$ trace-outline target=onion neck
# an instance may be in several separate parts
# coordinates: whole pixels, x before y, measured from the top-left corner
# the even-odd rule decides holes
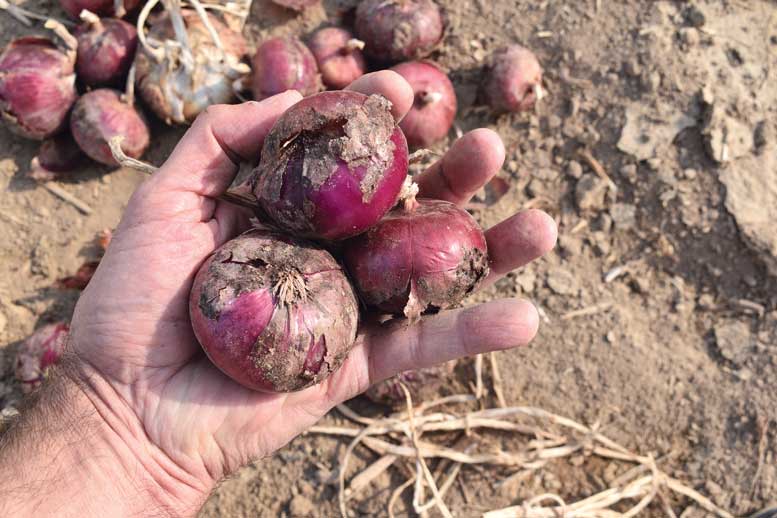
[[[356,38],[351,38],[353,39],[348,40],[342,50],[343,55],[349,55],[357,50],[362,50],[365,46],[365,42]]]
[[[409,174],[404,180],[402,188],[400,192],[399,199],[403,206],[404,210],[410,212],[416,209],[419,205],[419,204],[416,198],[420,189]]]
[[[83,9],[80,14],[80,19],[84,22],[93,30],[98,31],[102,31],[103,25],[99,17],[94,13],[86,9]]]
[[[422,104],[426,106],[434,104],[438,102],[442,99],[443,95],[442,93],[435,91],[424,91],[419,93],[418,97]]]

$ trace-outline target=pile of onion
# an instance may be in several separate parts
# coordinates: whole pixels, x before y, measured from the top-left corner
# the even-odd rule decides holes
[[[334,27],[327,27],[314,32],[309,41],[309,47],[317,62],[324,84],[332,89],[343,89],[366,72],[366,63],[361,50],[364,46],[364,42],[358,40],[346,29]]]
[[[23,392],[30,392],[41,384],[46,376],[48,369],[58,361],[64,350],[67,340],[69,329],[68,323],[63,322],[57,322],[42,326],[22,342],[17,353],[15,369],[15,376],[22,384]]]
[[[108,18],[101,19],[89,11],[82,11],[81,16],[83,23],[76,28],[75,35],[78,41],[78,48],[76,66],[78,77],[84,84],[91,86],[116,86],[123,82],[134,59],[137,45],[137,33],[135,28],[128,23],[118,19]]]
[[[358,321],[358,305],[349,282],[337,261],[327,252],[311,243],[264,230],[256,229],[243,234],[225,244],[211,255],[197,273],[189,302],[191,321],[198,340],[213,363],[226,374],[243,385],[255,390],[274,392],[291,392],[321,382],[341,365],[355,341]]]
[[[542,76],[542,69],[535,55],[529,50],[519,45],[511,45],[498,50],[493,54],[491,66],[484,83],[484,94],[487,101],[492,108],[497,111],[517,112],[530,110],[543,95],[541,86]]]
[[[296,90],[305,96],[318,92],[322,89],[321,80],[315,58],[308,47],[298,38],[289,37],[285,38],[272,38],[261,44],[252,60],[252,87],[255,100],[261,100],[288,90]]]

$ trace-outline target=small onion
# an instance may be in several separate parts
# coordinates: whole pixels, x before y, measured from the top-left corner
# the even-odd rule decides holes
[[[402,385],[408,389],[413,402],[417,403],[431,400],[441,397],[444,389],[450,387],[451,381],[450,379],[457,361],[450,361],[445,364],[423,369],[403,372],[370,387],[364,394],[370,400],[375,403],[388,405],[394,407],[406,407],[406,397]]]
[[[415,94],[415,100],[413,105],[401,122],[400,127],[403,131],[411,147],[427,147],[446,136],[452,126],[457,108],[457,98],[452,84],[448,76],[433,63],[424,61],[401,63],[391,69],[403,76],[413,89]]]
[[[110,17],[123,17],[126,13],[135,11],[140,4],[142,0],[124,0],[118,3],[120,7],[118,13],[116,10],[117,0],[59,0],[62,7],[73,19],[78,19],[83,10],[89,11],[99,16]]]
[[[414,203],[404,204],[390,212],[380,223],[365,233],[345,242],[343,251],[345,263],[362,298],[368,305],[388,313],[405,315],[409,318],[416,318],[427,309],[444,309],[459,303],[476,288],[489,272],[486,241],[482,230],[472,217],[465,211],[448,202],[437,200],[421,199]]]
[[[320,3],[320,0],[272,0],[272,2],[278,5],[297,11],[301,11],[312,6]]]
[[[12,132],[27,138],[41,140],[57,133],[65,126],[68,113],[77,96],[75,85],[76,76],[74,72],[75,52],[61,48],[48,39],[37,37],[23,37],[10,42],[0,55],[0,118],[5,121]]]
[[[15,376],[22,384],[23,392],[30,392],[41,384],[45,378],[49,368],[59,360],[66,344],[69,330],[68,324],[64,322],[58,322],[45,325],[38,329],[21,344],[16,357]]]
[[[252,82],[253,95],[256,100],[261,100],[291,89],[299,91],[303,96],[314,94],[322,89],[321,80],[315,58],[308,47],[299,39],[292,37],[286,38],[272,38],[262,43],[252,60],[252,67],[253,71]]]
[[[329,240],[340,240],[363,232],[378,222],[383,215],[395,205],[407,174],[408,154],[405,138],[391,115],[389,101],[378,95],[368,96],[352,91],[333,91],[320,93],[304,99],[293,106],[280,117],[266,137],[259,164],[253,174],[253,191],[266,214],[280,227],[298,236]]]
[[[86,157],[77,145],[69,132],[63,132],[42,142],[37,156],[33,158],[28,176],[37,181],[49,181],[59,178],[62,174],[73,171]]]
[[[109,89],[97,89],[83,95],[75,104],[70,121],[71,132],[78,146],[92,159],[103,164],[114,166],[119,165],[113,157],[108,144],[109,140],[116,136],[124,137],[120,147],[131,158],[140,158],[149,145],[149,129],[144,119],[132,105],[124,101],[120,92]]]
[[[363,75],[367,68],[365,60],[361,50],[365,44],[359,40],[355,40],[349,30],[333,27],[328,27],[316,31],[309,40],[309,46],[318,64],[324,84],[332,89],[342,89]]]
[[[241,235],[216,250],[205,262],[196,275],[189,302],[190,315],[195,335],[212,362],[226,374],[242,385],[255,390],[271,392],[289,392],[299,390],[322,381],[339,368],[355,341],[358,322],[358,305],[352,289],[341,267],[329,253],[308,242],[264,230],[255,229]]]
[[[370,57],[381,62],[396,62],[428,56],[443,37],[444,26],[439,7],[431,0],[365,0],[357,7],[355,25],[357,37],[365,42],[365,53]]]
[[[128,23],[118,19],[106,18],[101,19],[91,13],[85,12],[81,14],[85,22],[78,26],[75,32],[78,43],[78,53],[76,67],[78,78],[88,86],[115,86],[121,83],[126,76],[134,59],[137,43],[137,33],[135,28]]]
[[[484,84],[484,93],[487,101],[493,109],[499,111],[518,112],[530,110],[542,94],[541,84],[542,76],[542,69],[535,55],[529,50],[519,45],[512,45],[497,50],[492,57],[492,63]]]

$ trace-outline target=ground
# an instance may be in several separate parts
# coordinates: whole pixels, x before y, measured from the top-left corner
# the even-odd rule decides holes
[[[432,58],[449,71],[459,98],[457,125],[464,131],[485,125],[499,131],[509,152],[502,176],[510,188],[496,204],[474,203],[471,210],[486,227],[525,206],[545,208],[559,222],[560,240],[555,252],[499,282],[467,303],[503,296],[528,296],[543,310],[539,337],[528,348],[499,354],[507,404],[536,406],[587,423],[599,422],[604,433],[631,449],[661,459],[660,467],[738,516],[777,502],[777,271],[777,239],[772,222],[777,200],[777,8],[773,2],[722,0],[675,2],[567,2],[556,0],[539,2],[438,0],[446,14],[447,34]],[[0,344],[0,405],[7,413],[21,396],[10,369],[18,342],[43,322],[69,318],[79,293],[55,289],[52,284],[97,253],[92,243],[97,231],[115,226],[140,173],[89,167],[59,185],[95,208],[88,217],[23,176],[37,146],[0,128],[0,255]],[[307,434],[272,456],[242,470],[215,490],[201,516],[336,516],[336,487],[330,482],[348,443],[336,438]],[[554,492],[571,502],[605,489],[615,473],[608,463],[594,457],[553,463],[515,484],[496,484],[512,472],[485,466],[465,467],[446,498],[455,516],[470,516],[518,502],[532,495]],[[477,88],[490,51],[514,41],[534,49],[543,65],[548,94],[535,113],[497,116],[481,107]],[[245,32],[253,44],[270,33],[308,33],[325,19],[347,18],[354,1],[329,1],[297,17],[261,0],[256,0]],[[351,500],[350,509],[361,514],[384,514],[389,495],[407,477],[393,467]],[[161,163],[183,131],[156,124],[148,161]],[[0,12],[0,45],[30,31]],[[465,390],[473,365],[467,361],[442,393]],[[52,1],[29,0],[24,6],[64,16]],[[367,450],[358,449],[349,476],[375,459]],[[703,516],[686,499],[671,500],[682,516]],[[511,437],[485,434],[476,440],[510,445]],[[356,400],[360,412],[376,415],[385,410]],[[399,513],[413,509],[409,497],[396,505]],[[346,423],[338,413],[325,417],[326,424]],[[659,507],[648,507],[643,516],[663,516]]]

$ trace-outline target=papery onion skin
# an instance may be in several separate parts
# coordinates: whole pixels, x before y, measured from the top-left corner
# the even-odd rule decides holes
[[[439,200],[419,199],[416,205],[409,210],[403,205],[393,210],[377,225],[365,233],[345,242],[343,248],[344,262],[363,301],[368,305],[386,313],[401,314],[413,319],[428,309],[443,309],[456,305],[476,289],[489,272],[487,246],[484,233],[477,223],[467,212],[451,203]]]
[[[365,0],[357,6],[355,26],[357,37],[365,42],[364,54],[380,62],[395,62],[426,57],[431,53],[442,38],[444,29],[443,19],[439,7],[431,0]]]
[[[255,229],[239,236],[215,251],[203,264],[196,276],[190,296],[189,307],[194,332],[212,362],[227,375],[245,387],[264,392],[293,392],[321,382],[340,367],[355,341],[358,323],[358,304],[348,280],[339,264],[329,253],[311,243],[265,230]]]
[[[67,341],[69,330],[68,324],[64,322],[55,322],[43,326],[34,331],[20,346],[17,353],[15,368],[15,376],[22,384],[22,390],[27,393],[38,387],[44,380],[48,369],[60,359]]]
[[[117,86],[123,82],[135,57],[137,45],[137,31],[133,26],[123,20],[104,18],[93,24],[85,22],[78,26],[75,32],[78,43],[76,69],[79,79],[85,84],[91,86]]]
[[[26,138],[41,140],[56,134],[65,127],[68,112],[77,97],[74,68],[75,54],[63,52],[49,39],[37,37],[24,37],[11,41],[0,55],[0,117],[11,131]]]
[[[127,156],[139,159],[148,147],[150,138],[149,129],[144,119],[137,109],[123,100],[120,91],[104,88],[85,93],[75,104],[70,120],[70,128],[75,141],[87,156],[100,163],[112,166],[118,165],[111,152],[108,143],[113,136],[123,136],[121,147]]]
[[[407,176],[408,152],[405,138],[390,113],[391,103],[381,96],[347,91],[321,92],[302,100],[290,108],[278,119],[265,140],[260,162],[253,175],[253,191],[266,214],[280,227],[296,236],[335,241],[359,234],[377,223],[397,202],[402,185]]]
[[[426,61],[413,61],[399,64],[391,69],[403,76],[413,89],[415,96],[414,104],[399,124],[411,147],[426,147],[431,145],[445,137],[453,124],[457,109],[457,99],[453,85],[447,75],[433,63]]]
[[[366,73],[367,67],[366,62],[360,47],[364,43],[354,39],[352,34],[346,29],[335,27],[327,27],[314,32],[309,41],[309,47],[317,62],[324,84],[333,89],[342,89]]]
[[[492,63],[484,84],[484,95],[491,108],[498,112],[519,112],[531,110],[537,100],[536,92],[542,81],[542,69],[535,55],[529,50],[519,45],[510,45],[496,51],[492,57]]]
[[[74,19],[78,19],[82,10],[87,10],[99,16],[110,17],[118,16],[115,8],[116,4],[115,0],[60,0],[60,4],[65,11]],[[123,7],[124,13],[117,13],[122,16],[127,13],[135,12],[142,0],[123,0]]]
[[[315,58],[308,47],[300,40],[294,37],[278,38],[270,38],[261,44],[252,60],[252,88],[255,100],[261,100],[289,90],[298,90],[304,97],[323,90],[321,79]]]

